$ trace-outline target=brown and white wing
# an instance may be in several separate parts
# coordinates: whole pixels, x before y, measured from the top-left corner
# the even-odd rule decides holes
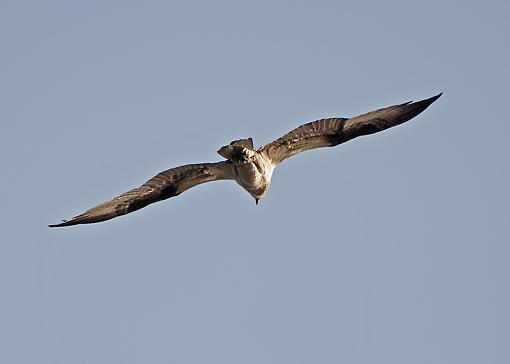
[[[94,223],[107,220],[138,210],[150,204],[170,198],[178,195],[190,188],[203,183],[217,180],[232,179],[234,174],[232,165],[230,161],[214,163],[194,164],[181,166],[164,171],[158,174],[139,187],[118,196],[110,200],[90,209],[85,212],[59,224],[49,225],[51,227],[61,227],[82,224]]]
[[[357,137],[378,132],[403,123],[411,119],[419,114],[442,95],[438,94],[436,96],[416,102],[409,102],[402,104],[388,107],[367,113],[350,119],[342,118],[337,118],[323,119],[305,124],[297,128],[280,138],[260,148],[260,151],[266,154],[275,165],[296,154],[308,150],[318,148],[335,146]]]
[[[317,148],[333,146],[337,144],[336,141],[337,137],[342,132],[346,118],[331,118],[329,119],[323,119],[315,121],[302,125],[276,140],[266,145],[259,149],[261,152],[266,154],[275,165],[280,163],[284,160],[298,153],[308,150]]]

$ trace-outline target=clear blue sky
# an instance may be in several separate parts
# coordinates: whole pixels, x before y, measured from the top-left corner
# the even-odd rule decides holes
[[[109,363],[290,363],[509,363],[509,252],[510,198],[508,88],[510,81],[509,22],[510,4],[505,1],[248,1],[2,1],[0,5],[0,120],[1,202],[0,285],[0,363]],[[446,94],[424,113],[405,125],[337,147],[308,152],[285,162],[275,173],[271,190],[256,208],[252,197],[229,181],[199,186],[178,197],[103,224],[51,230],[46,225],[69,217],[144,182],[159,171],[182,164],[220,160],[215,150],[232,140],[252,136],[257,146],[266,143],[304,122],[331,116],[347,117],[392,104],[429,97],[443,90]]]

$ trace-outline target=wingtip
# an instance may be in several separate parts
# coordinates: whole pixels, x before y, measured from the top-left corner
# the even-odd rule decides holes
[[[47,225],[51,228],[53,228],[58,227],[56,228],[64,227],[81,224],[88,223],[90,222],[83,218],[86,216],[78,215],[78,216],[71,218],[73,219],[66,220],[62,220],[62,222],[57,224],[53,224]]]
[[[53,224],[47,225],[51,228],[58,227],[64,227],[77,225],[86,224],[96,223],[108,220],[117,216],[124,215],[122,214],[113,215],[106,213],[92,213],[89,210],[68,220],[62,220],[62,222],[57,224]]]
[[[414,102],[413,102],[408,105],[414,105],[418,107],[423,107],[423,110],[420,111],[422,111],[425,109],[442,96],[443,92],[440,92],[440,93],[429,98]]]
[[[431,98],[433,102],[434,101],[441,97],[443,95],[443,91],[440,92],[440,93],[430,98],[430,100]]]
[[[443,92],[440,92],[440,93],[425,100],[424,99],[424,103],[426,103],[428,105],[432,104],[434,102],[438,99],[443,95]]]
[[[62,220],[62,222],[57,224],[50,224],[47,226],[51,228],[58,227],[62,227],[67,226],[66,223],[70,220]]]

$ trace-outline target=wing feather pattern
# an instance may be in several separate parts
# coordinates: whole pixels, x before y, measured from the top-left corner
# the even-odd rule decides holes
[[[278,139],[258,149],[257,152],[268,158],[275,165],[296,154],[311,149],[335,146],[357,137],[378,132],[406,122],[419,114],[442,95],[439,94],[430,98],[416,102],[409,102],[384,108],[351,118],[333,118],[317,120],[300,126]],[[194,186],[211,181],[237,178],[232,163],[228,160],[222,162],[184,165],[161,172],[140,186],[88,210],[81,214],[59,224],[49,225],[51,227],[61,227],[73,225],[95,223],[111,219],[140,209],[150,204],[176,196]],[[253,146],[253,141],[249,138],[235,141],[220,149],[219,154],[228,157],[228,148],[246,148],[251,150]]]
[[[90,209],[85,212],[59,224],[49,225],[51,227],[62,227],[80,224],[96,223],[114,218],[140,209],[150,204],[170,198],[178,195],[190,188],[203,183],[217,180],[232,179],[234,174],[232,164],[228,161],[215,163],[193,164],[181,166],[164,171],[158,174],[139,187],[129,191],[97,206]]]
[[[367,113],[350,119],[342,118],[337,118],[323,119],[302,125],[280,138],[260,148],[260,151],[267,155],[275,165],[296,154],[308,150],[318,148],[335,146],[357,137],[378,132],[403,123],[411,119],[419,114],[442,95],[439,94],[430,98],[416,102],[409,102],[402,104],[388,107]]]
[[[331,118],[329,119],[323,119],[304,124],[288,133],[282,137],[260,148],[260,151],[266,154],[274,164],[278,164],[284,160],[296,154],[307,150],[335,145],[337,136],[341,134],[344,124],[347,119],[343,118]]]

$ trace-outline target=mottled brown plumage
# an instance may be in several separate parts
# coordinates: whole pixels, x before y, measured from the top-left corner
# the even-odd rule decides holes
[[[186,165],[164,171],[156,175],[141,186],[122,194],[64,222],[48,226],[53,227],[61,227],[79,224],[93,223],[103,221],[135,211],[153,203],[177,196],[188,189],[197,185],[207,182],[224,179],[231,179],[233,175],[233,169],[231,161],[222,161],[224,162]]]
[[[256,202],[266,194],[270,186],[273,169],[280,163],[291,156],[310,149],[335,146],[357,137],[378,132],[406,122],[420,113],[441,96],[440,94],[428,99],[391,106],[352,118],[336,118],[322,119],[302,125],[280,138],[254,151],[252,138],[236,140],[218,150],[219,154],[228,160],[222,162],[184,165],[160,173],[139,187],[118,196],[64,222],[48,226],[57,227],[93,223],[108,220],[140,209],[150,204],[176,196],[192,187],[203,183],[217,180],[232,179],[240,185],[255,198]]]

